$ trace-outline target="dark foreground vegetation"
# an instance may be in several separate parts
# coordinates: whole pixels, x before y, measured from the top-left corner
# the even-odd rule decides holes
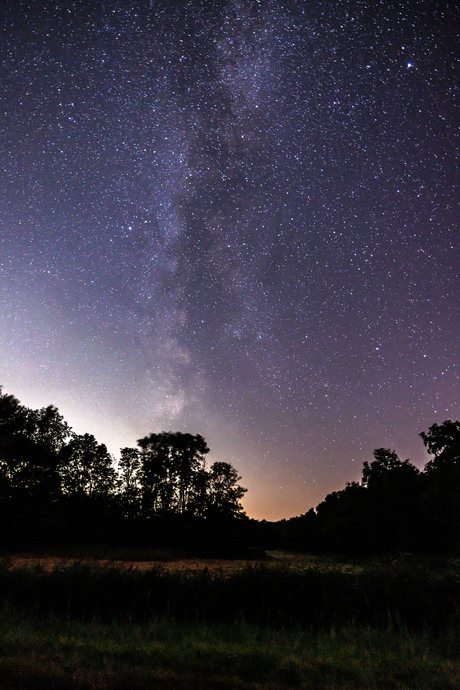
[[[444,559],[429,563],[419,560],[410,564],[403,561],[363,563],[351,573],[337,565],[325,571],[266,566],[250,567],[230,574],[214,571],[171,573],[159,568],[145,572],[79,564],[49,572],[11,569],[6,561],[0,569],[0,674],[4,688],[249,688],[457,688],[460,681],[458,618],[460,583],[457,562]]]
[[[0,658],[0,674],[3,690],[87,690],[95,688],[106,690],[285,690],[293,688],[316,690],[367,690],[371,688],[437,690],[457,690],[460,680],[456,652],[459,638],[452,635],[434,636],[426,633],[414,634],[407,631],[383,631],[350,628],[314,633],[296,630],[280,631],[241,624],[237,626],[183,626],[162,621],[143,626],[127,623],[102,624],[98,622],[41,621],[0,616],[0,642],[3,652]]]
[[[458,621],[460,601],[460,579],[457,562],[442,562],[442,567],[425,566],[419,561],[412,565],[377,561],[350,572],[337,567],[326,570],[260,566],[250,566],[240,571],[228,573],[206,569],[196,572],[171,572],[159,567],[146,571],[77,564],[72,567],[57,568],[51,572],[10,568],[7,564],[0,569],[0,605],[42,618],[54,617],[87,621],[91,620],[145,623],[165,618],[176,623],[213,625],[243,623],[278,628],[327,629],[349,625],[401,628],[421,631],[427,628],[441,631],[455,627]]]

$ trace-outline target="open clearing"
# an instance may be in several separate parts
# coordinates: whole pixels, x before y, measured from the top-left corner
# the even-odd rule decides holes
[[[116,558],[107,557],[101,558],[91,555],[65,556],[44,554],[40,555],[33,555],[28,553],[3,556],[3,563],[12,568],[24,568],[49,572],[56,568],[66,568],[78,564],[146,571],[154,569],[162,569],[169,572],[193,572],[205,570],[222,573],[233,573],[251,567],[264,567],[289,569],[302,571],[312,569],[324,572],[332,570],[340,570],[344,572],[359,572],[363,566],[349,563],[339,563],[331,559],[303,554],[288,553],[280,551],[266,551],[266,558],[260,559],[224,559],[159,557],[154,559]]]

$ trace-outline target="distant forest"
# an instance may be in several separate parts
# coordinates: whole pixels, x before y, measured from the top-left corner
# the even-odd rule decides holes
[[[206,457],[209,450],[203,436],[177,432],[153,433],[138,440],[136,448],[122,448],[118,463],[91,434],[76,435],[53,405],[37,410],[30,409],[0,389],[0,548],[4,552],[88,544],[99,544],[141,547],[179,547],[188,555],[243,556],[268,548],[281,548],[324,553],[367,555],[392,552],[429,552],[458,553],[460,545],[460,422],[448,420],[420,434],[431,458],[422,472],[407,460],[401,460],[392,449],[375,449],[373,461],[364,462],[361,482],[348,483],[344,489],[329,494],[317,507],[298,517],[277,522],[258,521],[248,518],[242,509],[241,500],[246,492],[234,467],[227,462],[215,462],[207,468]]]

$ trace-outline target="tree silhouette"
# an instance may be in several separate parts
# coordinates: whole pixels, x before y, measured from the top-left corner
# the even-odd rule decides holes
[[[460,421],[445,420],[441,425],[433,424],[426,433],[422,432],[420,435],[429,453],[434,456],[426,465],[424,474],[423,515],[425,530],[432,548],[440,548],[448,550],[460,550]]]
[[[176,470],[177,482],[177,492],[178,512],[183,513],[187,512],[190,506],[190,501],[194,492],[194,478],[198,471],[205,469],[205,455],[210,451],[204,439],[201,435],[192,436],[194,435],[177,432],[174,436],[175,448],[175,452],[174,465]]]
[[[29,432],[33,441],[38,445],[47,449],[56,454],[60,451],[72,434],[72,429],[64,419],[55,406],[51,405],[37,410],[32,410],[28,411],[29,427]]]
[[[238,482],[241,478],[231,464],[224,462],[215,462],[211,467],[209,474],[209,495],[208,514],[216,515],[217,514],[230,517],[237,517],[243,515],[243,509],[240,502],[247,490],[239,485]]]
[[[120,450],[120,459],[118,464],[120,473],[120,500],[124,516],[132,518],[138,516],[140,512],[141,489],[139,484],[138,477],[141,466],[141,460],[140,451],[137,449],[126,447]]]
[[[363,463],[362,485],[372,490],[387,491],[391,491],[391,487],[400,484],[406,478],[413,477],[418,474],[418,470],[407,460],[401,461],[395,451],[384,448],[379,448],[374,450],[374,460],[370,465],[367,461]]]
[[[457,469],[460,465],[460,421],[445,420],[441,425],[433,424],[427,433],[421,432],[420,435],[429,454],[435,457],[426,464],[425,471],[429,473],[436,471],[447,469],[456,473]]]
[[[30,455],[33,466],[31,476],[31,481],[34,491],[47,492],[56,498],[61,492],[61,483],[59,473],[59,454],[66,442],[71,436],[72,432],[70,427],[54,406],[50,405],[41,409],[28,411],[28,436],[33,445],[30,450]]]
[[[53,406],[39,410],[31,410],[21,405],[14,396],[3,394],[0,389],[0,491],[4,497],[21,492],[29,495],[49,492],[50,497],[59,492],[59,478],[57,472],[57,454],[71,430]]]
[[[117,478],[113,463],[113,459],[104,444],[98,444],[92,433],[82,435],[74,435],[70,442],[61,448],[59,456],[59,470],[62,482],[62,492],[67,495],[74,494],[85,495],[89,497],[109,497],[114,494],[117,488]]]
[[[207,513],[209,505],[210,479],[209,472],[203,467],[197,470],[193,475],[191,489],[189,495],[188,509],[191,514],[201,518],[205,517]]]
[[[369,523],[376,546],[380,549],[413,549],[416,545],[419,528],[417,517],[419,513],[419,495],[420,489],[418,469],[407,460],[401,461],[396,453],[392,450],[384,448],[379,448],[374,451],[374,461],[370,463],[366,462],[363,465],[362,485],[369,491]]]
[[[142,499],[142,510],[143,514],[177,512],[183,514],[190,510],[193,502],[196,498],[196,476],[199,471],[204,469],[204,459],[209,450],[202,436],[178,432],[162,432],[157,434],[153,433],[139,440],[141,468],[138,474]]]
[[[33,466],[30,461],[30,441],[28,437],[28,412],[13,395],[4,394],[0,387],[0,489],[2,498],[9,498],[19,490],[25,490],[29,487]]]
[[[157,513],[168,513],[172,508],[173,489],[172,480],[172,459],[170,449],[170,435],[163,432],[162,434],[152,434],[137,441],[141,451],[141,467],[139,473],[139,478],[141,493],[141,509],[144,516]]]
[[[372,532],[371,517],[369,509],[369,494],[366,488],[356,482],[346,484],[345,489],[328,494],[324,500],[316,508],[317,519],[314,525],[317,531],[316,538],[312,540],[321,550],[345,553],[356,553],[372,551],[375,547],[375,536]]]

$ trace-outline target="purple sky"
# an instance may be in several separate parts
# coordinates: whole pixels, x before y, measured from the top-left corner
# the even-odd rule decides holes
[[[5,0],[0,11],[0,384],[31,408],[54,403],[77,433],[91,432],[114,453],[151,432],[170,429],[203,434],[211,448],[209,460],[226,460],[237,468],[248,491],[243,504],[251,517],[274,519],[298,515],[361,474],[362,464],[377,446],[391,447],[421,467],[427,459],[418,433],[436,422],[459,418],[460,269],[457,190],[458,60],[454,2],[294,1],[43,1]]]

